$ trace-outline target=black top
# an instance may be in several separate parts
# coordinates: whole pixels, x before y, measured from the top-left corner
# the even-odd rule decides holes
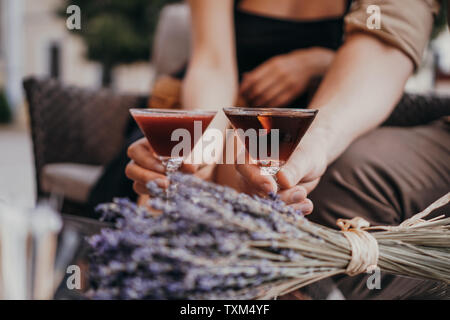
[[[343,37],[343,17],[329,18],[317,20],[307,20],[307,21],[283,19],[276,18],[245,12],[239,9],[236,2],[234,13],[235,28],[236,50],[239,79],[240,80],[243,73],[250,71],[271,58],[275,56],[288,53],[299,49],[313,47],[322,47],[334,50],[338,49],[342,43]],[[314,83],[310,84],[310,88],[304,93],[289,103],[288,107],[305,108],[308,104],[317,85],[318,81]]]
[[[315,20],[302,21],[276,18],[245,12],[239,9],[238,5],[239,1],[235,1],[234,13],[236,49],[239,77],[240,78],[242,73],[250,71],[267,60],[277,55],[284,54],[299,49],[311,47],[322,47],[334,50],[338,49],[342,43],[343,35],[343,17],[330,18]],[[184,77],[186,69],[184,68],[174,76],[178,78]],[[347,0],[346,12],[350,9],[351,0]]]
[[[252,70],[256,67],[272,57],[299,49],[311,47],[322,47],[336,50],[341,45],[343,36],[343,17],[306,21],[288,20],[280,19],[248,13],[235,9],[235,30],[237,58],[239,74]]]
[[[251,70],[272,57],[299,49],[318,46],[335,50],[339,48],[342,43],[343,35],[343,17],[329,18],[317,20],[307,20],[307,21],[283,19],[276,18],[245,12],[238,8],[239,1],[235,1],[234,17],[235,25],[236,48],[239,76],[243,73]],[[347,0],[346,12],[348,12],[351,2]]]

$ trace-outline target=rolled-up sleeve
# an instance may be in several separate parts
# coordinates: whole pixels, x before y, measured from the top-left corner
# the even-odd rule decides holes
[[[345,17],[345,34],[349,35],[355,32],[364,32],[372,35],[404,52],[413,62],[416,68],[420,65],[425,46],[427,45],[431,32],[433,26],[434,16],[439,10],[439,2],[436,0],[354,0],[351,8],[349,12]],[[379,28],[369,28],[368,23],[370,17],[374,13],[367,9],[373,5],[379,6],[380,20]]]

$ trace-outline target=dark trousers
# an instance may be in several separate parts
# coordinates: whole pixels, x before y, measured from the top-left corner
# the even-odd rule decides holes
[[[308,218],[313,221],[327,226],[337,228],[335,223],[338,218],[362,217],[374,225],[396,225],[422,210],[443,195],[450,191],[450,126],[442,121],[438,121],[429,125],[413,127],[381,127],[363,136],[353,143],[334,163],[330,165],[318,186],[310,195],[315,207],[313,212]],[[353,277],[341,276],[334,278],[335,282],[347,299],[390,299],[414,297],[450,297],[450,287],[430,281],[424,281],[389,275],[381,273],[381,289],[367,289],[366,280],[369,275],[361,275]],[[449,214],[450,207],[446,206],[432,215]]]

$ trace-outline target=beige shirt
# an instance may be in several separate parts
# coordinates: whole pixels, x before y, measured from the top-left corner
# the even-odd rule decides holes
[[[438,13],[439,9],[439,2],[436,0],[354,0],[349,13],[345,16],[345,27],[346,35],[356,32],[361,32],[368,33],[391,45],[396,47],[402,51],[411,58],[416,68],[420,65],[423,53],[428,41],[433,27],[434,15]],[[380,28],[368,28],[368,20],[373,12],[367,12],[369,6],[377,5],[380,13]],[[369,24],[374,21],[370,19]]]

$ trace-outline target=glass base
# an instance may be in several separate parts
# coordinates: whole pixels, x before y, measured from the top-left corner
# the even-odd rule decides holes
[[[163,157],[159,157],[159,158],[166,170],[166,173],[169,174],[175,172],[181,167],[183,160],[183,158],[181,157],[177,158]]]
[[[280,162],[267,160],[260,160],[257,162],[260,167],[260,174],[263,175],[275,176],[280,170],[282,165]]]
[[[159,159],[162,163],[165,168],[165,171],[166,175],[169,179],[170,181],[170,175],[178,171],[178,170],[181,166],[183,162],[183,158],[181,157],[173,158],[169,157],[165,157],[159,156]],[[165,193],[167,204],[169,203],[169,198],[174,195],[174,191],[176,190],[177,186],[174,184],[170,183],[170,185],[165,189]]]
[[[260,167],[260,174],[268,176],[266,175],[272,176],[276,175],[279,172],[280,168],[278,167],[272,166],[268,166],[266,167]]]

